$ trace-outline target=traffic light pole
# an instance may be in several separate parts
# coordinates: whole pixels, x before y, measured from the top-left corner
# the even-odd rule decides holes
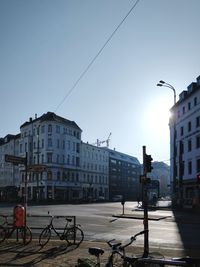
[[[144,252],[143,257],[148,257],[149,251],[149,239],[148,216],[148,198],[147,181],[146,183],[147,177],[147,170],[146,165],[147,167],[146,160],[146,146],[143,146],[143,171],[144,181],[142,185],[143,193],[143,199],[144,217],[144,223],[143,221],[145,233],[144,234]]]

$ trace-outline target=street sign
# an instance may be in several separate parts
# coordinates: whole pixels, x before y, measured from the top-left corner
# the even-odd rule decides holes
[[[15,155],[10,155],[6,154],[5,157],[5,161],[8,162],[12,163],[16,165],[20,164],[24,164],[25,166],[26,162],[26,158],[22,157],[14,156]]]
[[[36,172],[41,173],[39,172],[47,171],[47,169],[45,165],[32,165],[28,166],[28,171],[32,172]]]

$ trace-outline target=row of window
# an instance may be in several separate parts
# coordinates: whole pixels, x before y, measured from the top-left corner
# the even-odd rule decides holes
[[[84,161],[83,165],[83,169],[87,170],[96,171],[104,172],[105,170],[105,172],[108,171],[108,166],[103,165],[99,164],[87,163],[87,165]]]
[[[83,182],[88,183],[92,186],[92,185],[97,184],[108,184],[108,177],[106,176],[99,176],[97,175],[93,176],[95,175],[84,174],[83,177]]]
[[[197,97],[194,97],[193,102],[189,101],[187,104],[187,106],[183,106],[181,110],[178,110],[177,117],[178,115],[178,119],[179,118],[186,113],[186,111],[190,111],[192,107],[193,105],[193,107],[197,106]],[[186,109],[187,107],[187,110]]]
[[[61,149],[66,149],[70,150],[75,151],[78,153],[80,153],[80,143],[72,142],[69,140],[67,141],[67,145],[64,139],[62,142],[62,145],[61,142],[58,138],[56,141],[55,147],[58,149],[63,148]],[[33,142],[33,147],[31,142],[29,143],[29,147],[28,149],[28,145],[27,141],[24,145],[24,152],[23,149],[23,145],[21,142],[20,147],[20,153],[31,151],[34,149],[44,149],[45,147],[45,140],[43,139],[41,140],[36,141],[38,142]],[[53,148],[53,142],[52,138],[48,138],[47,141],[47,147],[49,148]]]
[[[106,162],[108,160],[106,155],[102,155],[102,153],[98,154],[98,153],[88,151],[84,151],[83,153],[84,157],[89,159],[102,161]]]
[[[185,143],[182,141],[179,142],[179,153],[182,154],[184,153],[185,149],[185,145],[187,145],[187,152],[189,152],[193,150],[194,148],[199,149],[200,147],[200,135],[197,135],[195,138],[195,147],[193,147],[193,142],[192,142],[193,140],[191,139],[187,140],[187,143]],[[176,148],[175,155],[177,155],[177,146]]]
[[[73,155],[72,156],[68,154],[66,158],[65,155],[56,155],[56,159],[53,159],[53,153],[46,153],[46,158],[45,160],[45,156],[43,153],[42,155],[38,154],[38,155],[33,157],[33,162],[31,156],[29,159],[29,164],[44,164],[48,163],[61,164],[65,164],[75,166],[80,166],[80,158]]]
[[[79,173],[69,172],[62,172],[58,171],[56,174],[55,180],[54,178],[53,180],[53,174],[50,170],[47,174],[47,180],[50,181],[54,180],[61,181],[76,182],[80,182],[80,178]],[[83,177],[82,182],[87,183],[89,183],[91,186],[95,184],[108,184],[108,178],[107,176],[103,176],[84,174]],[[30,182],[36,182],[40,181],[40,182],[45,179],[46,175],[45,173],[38,174],[34,173],[30,174],[28,180]],[[22,182],[25,182],[25,176],[26,175],[22,174]]]
[[[187,127],[187,131],[188,133],[192,131],[192,123],[193,122],[189,121],[186,127]],[[197,116],[195,122],[195,124],[196,128],[200,127],[200,116]],[[180,136],[183,136],[184,134],[184,126],[181,126],[180,129]]]
[[[54,131],[54,126],[51,124],[47,124],[49,125],[40,125],[42,126],[33,127],[33,136],[34,136],[38,135],[43,134],[47,131],[47,133],[53,133]],[[78,139],[80,139],[80,132],[72,129],[70,128],[62,127],[58,125],[56,125],[55,128],[55,133],[60,134],[61,132],[61,127],[62,129],[62,133],[64,134],[68,134],[68,135],[76,137]],[[30,132],[24,131],[22,134],[22,138],[27,136],[27,135],[31,136],[31,130],[28,131]]]
[[[193,173],[193,168],[194,170],[196,166],[196,169],[195,173],[200,173],[200,159],[198,159],[196,160],[196,165],[195,167],[194,164],[195,162],[192,162],[191,160],[187,162],[188,172],[187,174],[190,175]],[[185,175],[185,164],[186,164],[183,160],[180,165],[180,174],[181,176]],[[177,174],[177,169],[176,172]]]

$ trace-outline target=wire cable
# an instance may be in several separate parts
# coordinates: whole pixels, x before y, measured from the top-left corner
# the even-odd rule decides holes
[[[64,97],[58,105],[55,110],[55,113],[58,109],[65,101],[76,87],[80,81],[85,75],[96,60],[102,52],[107,45],[111,40],[121,26],[130,14],[135,8],[139,2],[141,0],[136,0],[136,2],[134,4],[123,19],[118,25],[106,41],[98,52],[90,62],[84,70],[80,75],[71,88]]]

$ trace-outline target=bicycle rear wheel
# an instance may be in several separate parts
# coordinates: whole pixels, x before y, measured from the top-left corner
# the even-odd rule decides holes
[[[68,229],[65,235],[65,238],[69,245],[70,245],[74,244],[78,246],[79,245],[80,245],[84,238],[84,235],[82,229],[78,228],[80,227],[74,226],[76,227],[72,227]]]
[[[28,226],[20,228],[20,232],[22,240],[23,240],[25,245],[29,244],[32,240],[32,233],[29,227]]]
[[[39,237],[39,243],[41,246],[45,246],[48,242],[51,236],[51,231],[49,227],[47,227],[43,229]]]
[[[0,243],[4,241],[6,237],[6,229],[2,226],[0,226]]]

